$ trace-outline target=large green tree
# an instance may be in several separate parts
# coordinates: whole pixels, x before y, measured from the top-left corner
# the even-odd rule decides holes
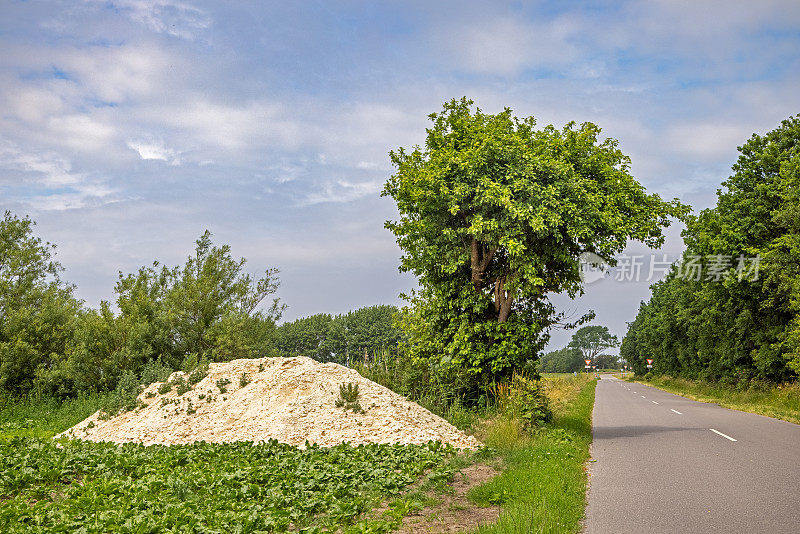
[[[442,112],[432,114],[424,148],[400,149],[389,153],[397,171],[386,183],[383,194],[396,200],[400,220],[387,222],[403,252],[400,269],[416,274],[420,288],[410,299],[415,311],[416,324],[408,324],[410,353],[429,362],[437,371],[467,376],[467,387],[472,393],[534,357],[546,343],[548,327],[558,318],[548,296],[561,291],[574,296],[582,291],[579,260],[583,253],[594,253],[610,262],[631,238],[656,247],[663,242],[662,230],[672,217],[686,212],[677,201],[667,202],[645,190],[629,173],[630,159],[619,150],[615,139],[599,140],[600,128],[591,123],[569,124],[560,130],[550,126],[537,130],[534,117],[516,118],[509,109],[492,115],[473,108],[473,102],[464,98],[446,103]]]

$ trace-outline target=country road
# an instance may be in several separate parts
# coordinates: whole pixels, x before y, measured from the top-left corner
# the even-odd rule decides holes
[[[588,534],[644,533],[800,533],[800,425],[693,401],[647,386],[623,381],[604,374],[597,386],[593,420],[593,440],[586,528]]]

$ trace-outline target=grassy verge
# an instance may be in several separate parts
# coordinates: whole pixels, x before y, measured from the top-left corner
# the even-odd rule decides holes
[[[503,472],[489,482],[472,490],[469,496],[477,505],[502,504],[502,513],[496,524],[481,526],[477,534],[516,533],[523,534],[552,532],[565,533],[579,532],[584,514],[587,479],[585,464],[589,457],[589,446],[592,439],[591,422],[596,382],[585,377],[562,377],[547,380],[547,394],[551,401],[555,416],[553,421],[530,436],[523,433],[518,420],[498,418],[489,423],[484,438],[487,444],[499,451],[504,467]]]
[[[759,414],[800,424],[800,383],[773,386],[769,385],[752,385],[745,389],[738,389],[732,386],[667,377],[655,377],[651,379],[631,378],[627,380],[640,382],[696,401],[716,403],[724,407]]]

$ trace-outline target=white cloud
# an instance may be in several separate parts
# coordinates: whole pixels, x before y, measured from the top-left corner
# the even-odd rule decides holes
[[[161,160],[173,165],[179,165],[181,162],[179,153],[172,149],[165,146],[163,141],[143,140],[127,140],[127,146],[138,153],[142,160]]]
[[[456,24],[446,29],[444,46],[459,67],[468,71],[494,75],[513,76],[528,68],[561,66],[576,59],[578,50],[571,41],[572,37],[582,29],[577,20],[562,18],[547,22],[543,21],[532,22],[510,17],[502,17],[491,19],[475,19],[460,25]],[[441,31],[441,27],[436,27],[434,31]],[[594,70],[590,69],[592,76],[596,75]]]
[[[366,196],[377,194],[382,188],[384,182],[377,180],[362,182],[352,182],[344,180],[338,180],[334,182],[325,183],[320,186],[320,190],[310,193],[301,200],[298,205],[304,207],[324,203],[337,203],[353,201]]]
[[[116,0],[110,4],[118,8],[132,20],[145,26],[158,33],[162,33],[189,40],[193,39],[199,31],[206,29],[211,25],[211,19],[205,11],[187,3],[171,0]],[[88,2],[102,4],[109,4],[104,0],[87,0]]]

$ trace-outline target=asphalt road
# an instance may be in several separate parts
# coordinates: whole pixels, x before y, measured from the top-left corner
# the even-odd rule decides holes
[[[592,457],[586,527],[588,534],[645,533],[800,533],[800,425],[689,400],[651,387],[615,379],[607,375],[598,382],[594,409]]]

